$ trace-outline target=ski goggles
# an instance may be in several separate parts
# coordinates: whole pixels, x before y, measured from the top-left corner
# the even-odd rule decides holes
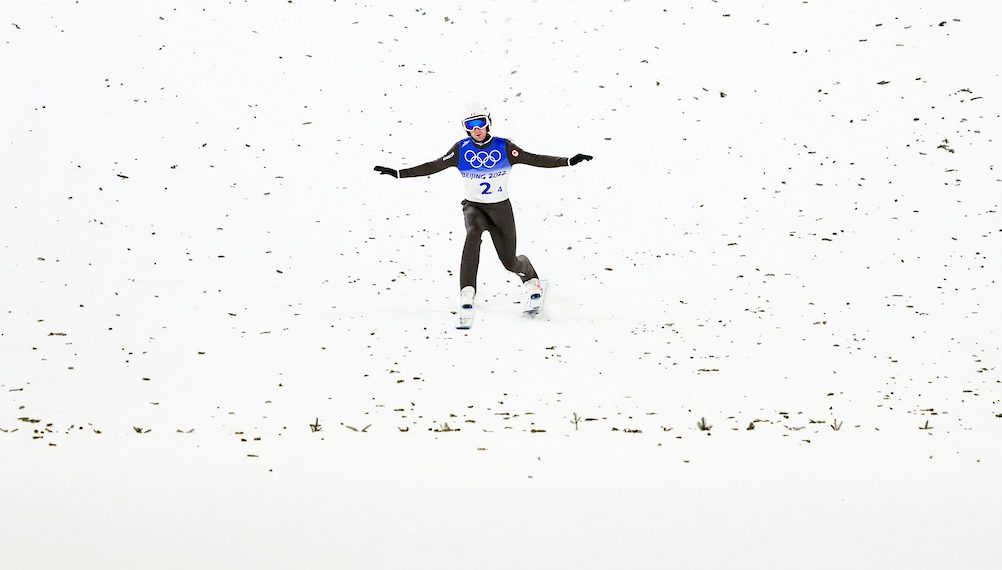
[[[465,120],[463,124],[466,130],[471,131],[476,128],[486,128],[488,124],[488,119],[482,116],[480,117],[476,117]]]

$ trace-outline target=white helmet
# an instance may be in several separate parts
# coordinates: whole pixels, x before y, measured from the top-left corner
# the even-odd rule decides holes
[[[473,130],[467,125],[467,121],[473,119],[482,118],[486,119],[486,124],[484,125],[489,131],[491,124],[491,119],[490,112],[484,104],[477,102],[466,104],[463,122],[464,130],[471,131]]]

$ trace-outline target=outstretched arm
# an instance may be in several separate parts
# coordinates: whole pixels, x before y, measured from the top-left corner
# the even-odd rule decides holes
[[[507,152],[509,161],[512,165],[517,164],[526,164],[537,167],[550,168],[575,165],[583,160],[590,160],[594,157],[588,155],[578,154],[570,158],[535,154],[525,151],[509,140],[507,143]]]
[[[405,178],[431,175],[442,171],[449,167],[458,166],[458,142],[444,155],[438,159],[414,167],[398,170],[381,166],[377,166],[373,169],[380,173],[394,176],[397,178]]]

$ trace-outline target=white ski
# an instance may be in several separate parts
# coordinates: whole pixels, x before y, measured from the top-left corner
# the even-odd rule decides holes
[[[540,313],[543,308],[549,285],[548,280],[540,280],[540,284],[542,289],[542,294],[535,294],[527,297],[523,306],[523,315],[530,317],[534,317]]]
[[[465,304],[461,306],[458,314],[459,318],[458,323],[456,328],[466,330],[472,328],[474,317],[474,308],[472,304]]]

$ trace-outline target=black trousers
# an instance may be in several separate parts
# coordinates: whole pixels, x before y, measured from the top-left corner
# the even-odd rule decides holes
[[[538,277],[528,258],[523,255],[516,255],[516,231],[512,207],[509,199],[496,203],[480,203],[462,200],[466,233],[466,237],[462,255],[460,271],[460,289],[472,285],[475,289],[482,239],[482,235],[485,230],[489,232],[500,260],[507,270],[517,274],[523,282]]]

